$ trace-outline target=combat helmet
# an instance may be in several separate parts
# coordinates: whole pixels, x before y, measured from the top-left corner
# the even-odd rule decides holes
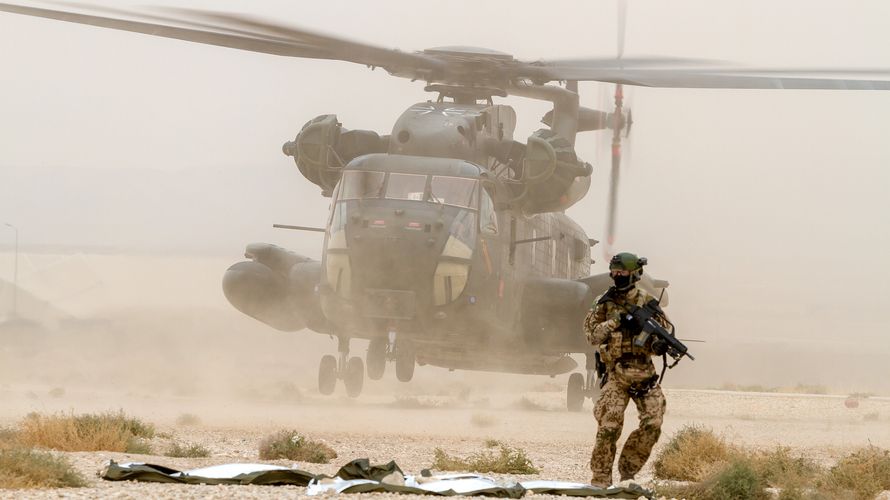
[[[623,276],[612,274],[612,278],[615,284],[615,288],[620,291],[626,291],[633,287],[642,278],[643,272],[643,268],[647,263],[647,259],[628,252],[624,252],[614,255],[610,261],[609,267],[610,271],[619,270],[627,271],[631,274],[627,276]]]

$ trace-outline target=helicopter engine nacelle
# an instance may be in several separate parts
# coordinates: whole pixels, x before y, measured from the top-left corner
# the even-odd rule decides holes
[[[540,213],[558,211],[563,211],[582,198],[589,191],[591,166],[579,160],[571,143],[551,130],[541,129],[532,134],[528,139],[518,183],[513,189],[517,196],[514,202],[526,213]]]
[[[355,157],[366,154],[385,152],[388,146],[388,136],[381,137],[376,132],[364,130],[348,130],[343,128],[336,115],[321,115],[306,123],[294,140],[284,144],[282,148],[284,154],[293,157],[299,170],[308,180],[321,187],[323,196],[330,197],[342,174],[342,168]]]
[[[575,352],[581,347],[586,347],[581,330],[585,316],[594,298],[588,285],[580,282],[562,279],[548,278],[538,278],[527,281],[522,292],[521,323],[523,335],[526,345],[552,351]]]
[[[227,270],[223,279],[223,290],[226,297],[233,306],[243,313],[282,331],[296,331],[307,327],[317,331],[324,331],[326,324],[315,289],[321,275],[321,263],[286,250],[275,245],[257,243],[249,245],[244,255],[252,260],[236,263]]]

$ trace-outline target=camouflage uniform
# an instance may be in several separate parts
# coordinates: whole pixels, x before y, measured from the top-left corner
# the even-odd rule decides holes
[[[621,314],[625,312],[624,306],[631,304],[642,306],[653,298],[644,291],[635,287],[625,293],[611,293],[612,300],[599,300],[586,317],[585,330],[590,343],[598,347],[601,358],[607,368],[607,381],[594,408],[594,415],[598,423],[595,446],[592,453],[590,464],[593,484],[606,485],[612,484],[612,469],[616,452],[616,443],[622,432],[625,411],[630,399],[634,401],[639,414],[639,427],[631,433],[623,447],[618,466],[622,480],[632,479],[645,463],[660,435],[666,403],[651,356],[656,354],[651,349],[652,337],[643,348],[634,346],[632,335],[624,331],[620,323]],[[664,317],[658,321],[664,323]]]

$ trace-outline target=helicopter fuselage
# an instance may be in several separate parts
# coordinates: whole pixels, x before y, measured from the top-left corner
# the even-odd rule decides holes
[[[465,365],[473,353],[509,353],[553,356],[577,349],[577,327],[558,332],[539,327],[550,324],[559,329],[560,321],[541,321],[540,314],[523,314],[522,299],[524,289],[546,279],[564,280],[564,287],[589,303],[585,285],[571,280],[588,275],[590,263],[588,239],[579,226],[562,214],[525,215],[495,209],[497,185],[483,168],[463,160],[384,154],[373,154],[357,158],[347,165],[333,196],[331,214],[327,226],[319,291],[320,307],[334,330],[358,338],[407,337],[415,344],[419,361],[450,366],[458,361],[445,355],[450,352]],[[477,364],[477,369],[495,365],[499,354]],[[516,367],[507,371],[526,371],[530,368]],[[554,371],[555,366],[535,370]]]

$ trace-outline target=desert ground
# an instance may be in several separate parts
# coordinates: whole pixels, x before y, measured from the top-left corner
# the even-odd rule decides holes
[[[455,394],[442,389],[435,394],[407,396],[368,395],[355,400],[339,395],[324,398],[308,387],[291,390],[291,397],[243,399],[125,393],[114,390],[112,379],[105,389],[65,391],[64,395],[49,395],[50,387],[6,385],[0,391],[3,403],[0,425],[12,425],[29,412],[96,412],[119,409],[157,425],[160,436],[151,441],[159,456],[137,455],[108,452],[65,452],[77,470],[89,479],[89,487],[63,490],[0,491],[0,498],[105,498],[202,498],[235,497],[266,498],[304,495],[304,487],[196,486],[102,481],[96,474],[108,460],[156,463],[181,470],[225,463],[258,463],[258,443],[264,436],[280,429],[296,429],[315,439],[325,440],[340,456],[328,465],[297,463],[303,470],[331,474],[350,459],[368,456],[374,464],[394,460],[407,472],[417,474],[432,463],[434,448],[439,447],[449,453],[464,456],[482,449],[485,439],[494,439],[524,449],[541,474],[530,477],[585,482],[589,477],[587,466],[595,425],[588,400],[582,413],[569,413],[563,409],[563,394],[549,387],[507,389],[489,393],[468,391],[461,385]],[[853,410],[844,405],[845,398],[835,396],[668,389],[669,408],[664,427],[665,437],[688,424],[706,425],[736,443],[755,448],[770,448],[779,444],[829,465],[845,452],[870,443],[884,448],[890,447],[890,398],[870,397]],[[173,441],[201,444],[212,453],[207,459],[171,458],[159,454]],[[651,460],[637,479],[643,486],[652,484]],[[183,426],[181,416],[186,413],[197,416],[198,423]],[[876,412],[881,416],[877,421],[864,418]],[[505,480],[528,477],[493,475]],[[634,409],[628,411],[628,425],[634,420]],[[523,398],[539,405],[518,405]],[[292,465],[291,461],[281,460],[272,463]]]
[[[156,426],[152,456],[109,452],[62,452],[89,481],[89,487],[58,490],[0,490],[0,498],[193,498],[302,496],[305,487],[193,486],[101,481],[96,474],[109,460],[147,462],[183,470],[215,464],[257,462],[260,439],[284,428],[327,442],[339,456],[327,465],[296,463],[307,471],[331,474],[349,460],[366,457],[375,463],[395,460],[408,475],[431,466],[435,447],[461,457],[482,450],[486,440],[493,439],[525,451],[540,474],[520,477],[495,476],[505,480],[536,478],[588,482],[588,462],[596,428],[590,399],[579,414],[565,411],[566,374],[555,378],[457,371],[419,366],[411,383],[398,383],[390,365],[382,381],[367,380],[361,397],[348,399],[341,383],[332,397],[319,395],[315,384],[319,357],[336,351],[336,340],[309,332],[279,333],[230,309],[216,289],[225,262],[177,258],[142,260],[113,256],[92,256],[79,263],[66,259],[54,267],[56,274],[72,266],[58,282],[77,287],[45,303],[20,296],[19,307],[40,320],[5,322],[0,329],[0,428],[16,427],[31,411],[46,415],[121,411]],[[669,405],[657,453],[677,430],[691,424],[707,426],[733,444],[764,451],[783,445],[828,467],[850,451],[869,445],[890,449],[890,399],[885,394],[886,379],[866,375],[883,371],[869,360],[881,352],[839,353],[833,349],[800,350],[795,358],[771,347],[712,342],[695,345],[696,362],[684,361],[663,382]],[[211,453],[208,458],[174,458],[163,456],[172,443],[201,444]],[[636,480],[646,487],[654,484],[651,459]],[[636,416],[632,404],[627,413],[624,437],[633,429]],[[74,269],[98,270],[98,278],[75,277]],[[363,356],[366,342],[354,341],[352,354]],[[853,392],[861,393],[854,409],[845,404]],[[46,276],[44,289],[31,287],[46,296],[52,281]],[[821,356],[834,358],[835,364],[820,364]],[[291,466],[293,461],[277,460],[272,463]],[[735,383],[738,390],[720,390]]]
[[[119,411],[157,425],[158,436],[152,439],[153,456],[108,452],[63,453],[91,483],[85,488],[58,490],[0,491],[0,498],[41,498],[144,497],[189,498],[302,496],[304,487],[194,486],[102,481],[96,474],[109,460],[155,463],[182,470],[223,463],[258,462],[258,444],[263,437],[281,429],[294,429],[312,438],[326,441],[339,455],[328,465],[297,463],[307,471],[331,474],[350,459],[368,457],[375,464],[394,460],[409,474],[431,466],[434,447],[462,457],[481,450],[489,438],[523,449],[541,474],[530,477],[584,482],[589,479],[587,464],[596,427],[589,399],[579,414],[564,410],[564,376],[553,378],[453,372],[426,367],[417,369],[417,378],[409,384],[397,383],[391,368],[382,381],[366,381],[366,392],[358,399],[347,398],[341,384],[333,396],[321,396],[314,386],[314,363],[289,363],[269,338],[253,343],[224,336],[206,349],[195,348],[190,356],[166,334],[112,337],[119,321],[148,326],[161,319],[132,313],[103,323],[80,325],[65,333],[28,331],[37,344],[20,341],[4,344],[0,388],[0,427],[13,427],[31,411],[46,414]],[[769,449],[779,444],[828,466],[849,451],[869,444],[890,449],[890,397],[872,396],[860,400],[856,408],[846,407],[847,395],[770,393],[676,388],[667,383],[668,410],[659,449],[673,432],[691,423],[710,427],[729,441],[746,447]],[[208,458],[171,458],[162,455],[173,442],[201,444],[211,452]],[[642,485],[652,485],[653,475],[651,461],[637,478]],[[633,427],[635,409],[629,408],[624,438]],[[295,350],[294,361],[307,357]],[[292,461],[280,460],[271,463],[293,465]],[[197,416],[184,424],[183,415]],[[530,478],[500,476],[503,480]],[[177,323],[188,324],[185,315]]]

